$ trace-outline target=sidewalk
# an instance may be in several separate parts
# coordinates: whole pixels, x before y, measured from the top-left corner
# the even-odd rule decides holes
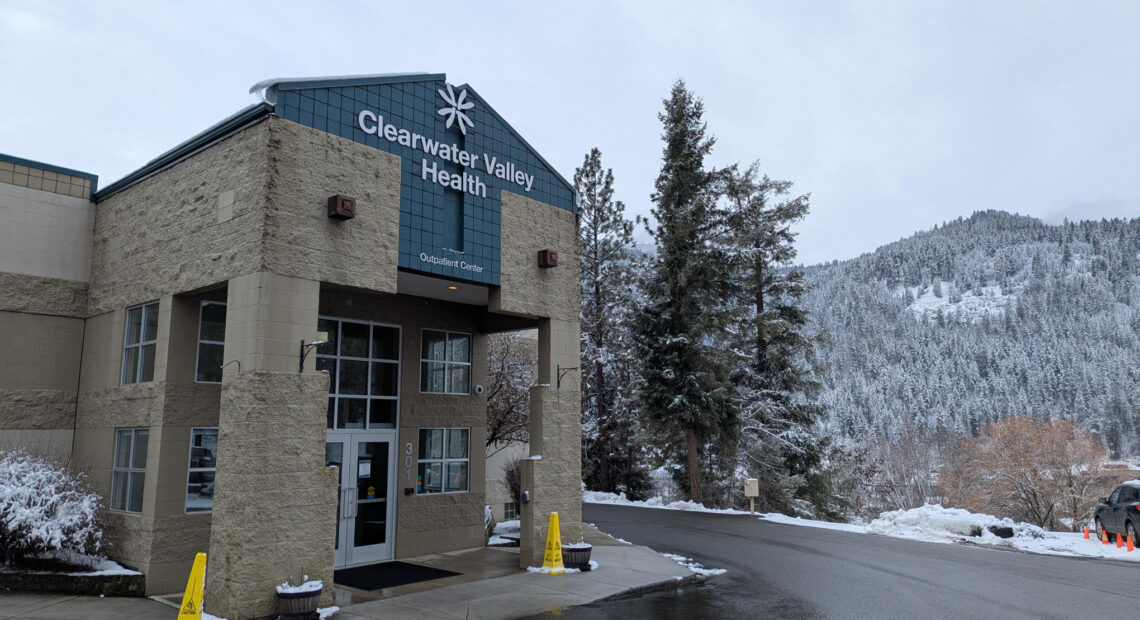
[[[403,618],[428,619],[508,619],[549,612],[625,594],[671,586],[697,578],[693,572],[646,547],[622,544],[595,530],[585,536],[594,546],[592,557],[598,564],[598,570],[555,576],[517,570],[517,550],[487,549],[410,559],[415,563],[455,569],[464,573],[453,577],[371,592],[336,586],[339,610],[331,620],[359,620]],[[135,598],[107,598],[0,593],[0,620],[20,618],[107,620],[128,618],[140,620],[171,620],[177,616],[177,609],[154,600]]]
[[[438,619],[443,620],[457,618],[484,619],[505,619],[521,617],[588,603],[623,594],[662,587],[694,578],[694,573],[646,547],[628,545],[615,546],[594,546],[592,556],[600,567],[595,571],[555,576],[536,573],[522,573],[456,585],[343,607],[332,619],[337,620],[375,620],[395,618]]]

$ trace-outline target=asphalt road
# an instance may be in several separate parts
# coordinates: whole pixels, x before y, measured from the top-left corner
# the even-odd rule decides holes
[[[727,568],[726,574],[710,578],[704,585],[566,610],[559,615],[570,618],[805,618],[967,618],[971,620],[1069,618],[1140,618],[1140,566],[1122,562],[1038,555],[970,546],[919,542],[874,535],[842,532],[765,522],[757,518],[602,505],[584,504],[584,520],[617,537],[661,551],[689,556],[709,568]]]

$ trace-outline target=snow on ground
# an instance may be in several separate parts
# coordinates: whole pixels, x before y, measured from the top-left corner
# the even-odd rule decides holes
[[[487,546],[504,545],[512,545],[519,541],[515,540],[509,539],[498,535],[493,535],[488,539]]]
[[[539,567],[530,566],[526,568],[527,572],[533,573],[552,574],[553,569],[544,566]],[[565,574],[574,574],[582,572],[580,569],[574,568],[563,568]],[[599,565],[595,560],[591,560],[588,563],[591,571],[598,569]]]
[[[625,505],[651,508],[712,513],[729,514],[749,514],[748,511],[729,509],[721,509],[709,508],[697,503],[689,501],[675,501],[666,503],[661,498],[655,497],[641,501],[629,500],[624,493],[616,494],[605,492],[583,491],[583,502],[589,503]]]
[[[518,536],[521,531],[521,522],[518,518],[511,520],[505,520],[496,524],[492,533],[497,536]]]
[[[1053,555],[1107,558],[1140,562],[1140,550],[1128,553],[1125,548],[1118,549],[1115,544],[1101,545],[1092,533],[1090,540],[1085,540],[1082,533],[1051,532],[1035,526],[989,515],[971,513],[962,509],[946,508],[936,504],[928,504],[919,508],[882,513],[879,518],[866,525],[828,522],[792,517],[777,513],[760,514],[759,518],[771,522],[858,533],[870,533],[913,540],[942,543],[965,543],[1014,549],[1027,552]],[[583,502],[634,506],[662,509],[695,511],[725,514],[748,514],[747,511],[710,509],[688,501],[664,503],[659,497],[643,501],[628,500],[623,494],[583,491]],[[1001,538],[989,530],[989,526],[1012,528],[1013,538]],[[971,536],[976,527],[981,535]]]
[[[663,556],[674,561],[695,573],[706,577],[724,574],[728,570],[719,568],[715,569],[705,568],[699,563],[690,558],[675,554],[666,553],[662,553]]]
[[[811,520],[797,517],[793,517],[778,513],[766,513],[758,515],[761,519],[773,522],[836,530],[863,533],[867,531],[865,526],[856,524],[827,522]]]
[[[1090,540],[1084,540],[1083,533],[1051,532],[1032,525],[933,504],[929,504],[920,508],[887,512],[867,525],[841,524],[792,518],[776,514],[761,515],[762,519],[811,527],[877,534],[920,541],[942,543],[966,543],[1052,555],[1107,558],[1129,561],[1140,562],[1140,551],[1127,552],[1126,547],[1118,549],[1114,544],[1104,545],[1095,540],[1095,533],[1090,534]],[[995,535],[988,529],[990,525],[1011,527],[1015,535],[1011,538],[1002,538]],[[971,531],[975,525],[981,530],[981,536],[971,536]]]

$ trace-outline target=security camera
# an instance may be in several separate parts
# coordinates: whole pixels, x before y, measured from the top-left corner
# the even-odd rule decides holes
[[[477,394],[481,394],[485,391],[483,385],[479,384],[475,386],[475,393]]]

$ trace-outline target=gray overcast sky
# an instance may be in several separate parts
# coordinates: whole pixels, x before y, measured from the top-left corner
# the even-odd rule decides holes
[[[807,263],[852,257],[916,231],[979,209],[998,208],[1050,219],[1140,215],[1140,2],[962,2],[621,2],[264,2],[67,2],[0,0],[0,152],[96,173],[104,186],[252,101],[247,88],[263,78],[411,71],[445,72],[452,84],[469,83],[569,179],[589,148],[598,145],[631,214],[647,214],[660,156],[658,112],[672,82],[680,77],[705,100],[708,129],[719,139],[710,164],[761,160],[765,172],[813,195],[811,215],[799,228],[800,259]]]

